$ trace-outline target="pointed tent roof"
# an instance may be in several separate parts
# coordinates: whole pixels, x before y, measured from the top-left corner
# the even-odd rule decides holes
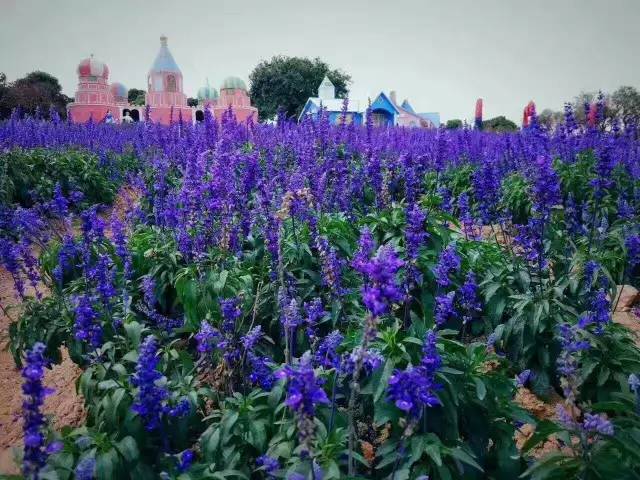
[[[329,76],[325,75],[320,85],[320,87],[334,87],[334,85],[328,77]]]
[[[181,73],[179,68],[167,46],[167,38],[164,34],[160,38],[161,46],[159,51],[153,63],[150,72],[168,72]]]
[[[318,88],[318,97],[324,99],[335,99],[335,87],[326,74]]]

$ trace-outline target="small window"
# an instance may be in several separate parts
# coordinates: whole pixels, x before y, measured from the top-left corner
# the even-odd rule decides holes
[[[176,77],[173,75],[168,75],[166,79],[167,85],[167,91],[170,92],[176,92],[177,90],[177,86]]]

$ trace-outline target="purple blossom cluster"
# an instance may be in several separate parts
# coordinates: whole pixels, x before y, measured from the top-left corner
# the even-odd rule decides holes
[[[359,263],[356,267],[365,279],[365,284],[362,289],[362,296],[364,305],[375,318],[390,312],[391,307],[393,303],[400,302],[404,297],[403,293],[396,278],[399,271],[404,265],[404,261],[399,258],[395,250],[392,246],[383,246],[379,248],[377,255],[367,261]]]
[[[448,287],[451,283],[449,276],[459,270],[461,265],[461,260],[456,248],[455,244],[451,244],[444,249],[441,253],[438,262],[433,271],[434,273],[437,285],[442,288]]]
[[[424,409],[440,405],[440,401],[435,392],[440,387],[435,380],[435,376],[442,362],[436,346],[437,337],[434,331],[430,331],[426,336],[423,351],[423,357],[419,366],[410,366],[403,370],[396,370],[389,379],[387,393],[389,400],[413,419],[419,418],[423,413]]]
[[[45,350],[45,345],[37,342],[26,355],[25,366],[22,371],[23,382],[22,391],[24,396],[23,409],[24,453],[22,471],[25,478],[30,479],[38,479],[40,471],[45,465],[48,454],[46,444],[46,420],[41,410],[46,396],[51,392],[43,385],[44,369],[47,364],[44,356]]]
[[[604,289],[601,289],[595,293],[591,301],[590,310],[578,319],[578,325],[580,328],[585,329],[590,325],[594,325],[594,333],[598,335],[602,334],[606,325],[611,321],[611,303]]]
[[[103,327],[99,320],[101,315],[99,311],[95,308],[95,302],[89,295],[81,295],[76,300],[76,304],[74,310],[75,319],[74,326],[74,334],[76,339],[85,342],[94,349],[98,348],[102,345],[103,337]]]
[[[276,374],[277,378],[287,379],[287,395],[285,403],[295,414],[298,431],[299,442],[303,447],[304,451],[309,452],[313,443],[315,431],[314,417],[318,406],[331,403],[322,386],[324,382],[315,375],[310,355],[306,354],[300,358],[299,363],[295,366],[287,365]]]
[[[137,389],[136,397],[131,409],[140,417],[147,431],[157,431],[163,429],[163,420],[167,417],[179,417],[188,414],[191,408],[188,400],[184,399],[180,400],[173,405],[170,404],[170,394],[168,388],[160,382],[164,377],[162,373],[158,368],[160,363],[159,344],[155,337],[150,335],[146,337],[139,347],[139,356],[135,371],[130,380],[131,384]]]

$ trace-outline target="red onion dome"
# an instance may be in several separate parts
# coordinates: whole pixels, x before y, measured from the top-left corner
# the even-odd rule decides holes
[[[98,60],[92,56],[85,59],[80,62],[77,68],[77,72],[79,77],[100,77],[107,80],[109,75],[109,70],[106,64]]]

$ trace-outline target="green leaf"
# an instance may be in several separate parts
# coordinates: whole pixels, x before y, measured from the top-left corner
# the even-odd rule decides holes
[[[448,453],[452,456],[465,463],[477,469],[481,472],[485,470],[476,462],[474,458],[461,448],[457,447],[458,448],[450,449]]]
[[[437,445],[432,444],[425,446],[425,452],[433,461],[438,467],[442,466],[442,459],[440,450]]]
[[[132,463],[138,459],[139,453],[138,447],[136,442],[134,438],[130,436],[127,436],[118,443],[116,447],[120,454],[124,457],[127,462]]]
[[[374,395],[374,402],[378,402],[381,397],[385,391],[388,384],[388,381],[392,374],[395,366],[395,362],[389,357],[386,362],[381,376]]]
[[[116,469],[117,461],[117,456],[114,450],[109,450],[102,454],[97,456],[96,461],[96,476],[98,480],[110,480],[114,478],[114,470]]]
[[[476,390],[477,398],[482,401],[486,397],[487,391],[486,385],[484,383],[481,379],[477,377],[473,377],[474,382],[476,387]]]
[[[610,374],[610,371],[608,367],[604,366],[600,369],[598,376],[597,383],[598,387],[604,385],[609,378]]]

